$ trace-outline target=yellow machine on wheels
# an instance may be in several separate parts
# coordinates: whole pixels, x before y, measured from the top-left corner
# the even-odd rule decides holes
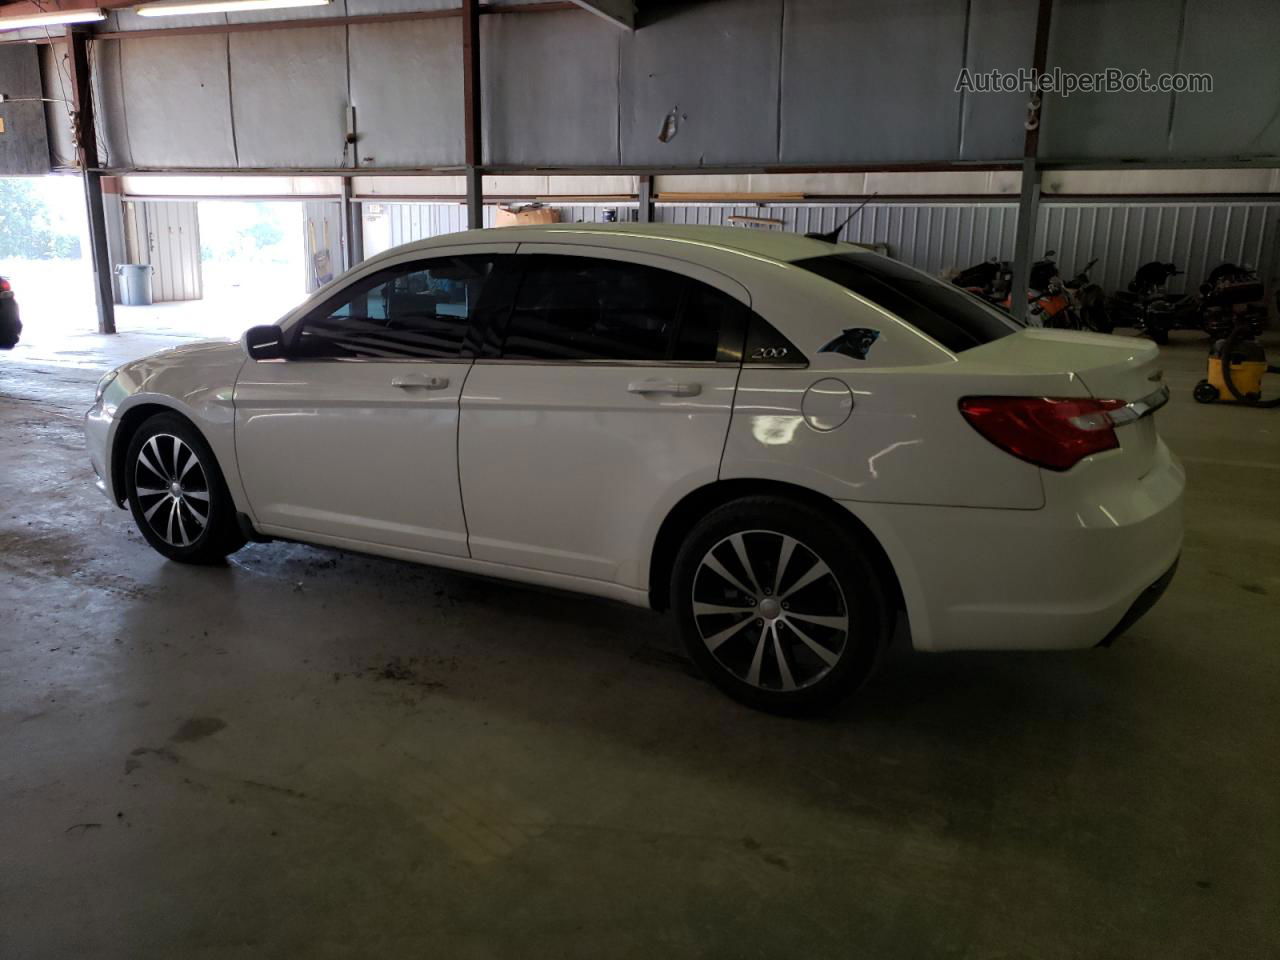
[[[1262,401],[1262,381],[1266,373],[1280,373],[1280,367],[1268,366],[1262,345],[1255,340],[1245,324],[1237,326],[1227,338],[1215,342],[1211,348],[1208,359],[1207,378],[1198,382],[1193,391],[1194,400],[1203,403],[1211,403],[1227,397],[1234,398],[1234,402],[1250,406],[1269,407],[1280,406],[1280,397]]]

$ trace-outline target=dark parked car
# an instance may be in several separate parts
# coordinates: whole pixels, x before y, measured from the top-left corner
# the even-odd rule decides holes
[[[10,283],[6,278],[0,277],[0,349],[10,349],[17,344],[22,327],[19,317],[18,306]]]

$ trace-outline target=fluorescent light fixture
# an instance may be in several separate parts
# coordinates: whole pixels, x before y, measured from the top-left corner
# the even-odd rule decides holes
[[[137,14],[147,17],[189,15],[194,14],[234,12],[245,12],[299,7],[322,6],[328,5],[332,0],[191,0],[191,2],[169,2],[148,3],[134,8]]]
[[[78,10],[59,11],[0,19],[0,31],[28,27],[38,27],[103,21],[106,15],[99,9],[80,9]]]

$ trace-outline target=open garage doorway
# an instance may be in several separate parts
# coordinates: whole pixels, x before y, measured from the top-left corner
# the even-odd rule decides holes
[[[120,290],[123,305],[117,311],[118,330],[227,338],[237,336],[248,326],[275,321],[307,295],[312,259],[308,233],[307,204],[298,201],[244,200],[160,200],[128,198],[123,203],[125,246],[129,262],[146,268],[142,298],[152,302],[137,304],[137,291]]]
[[[41,332],[54,335],[94,329],[96,325],[92,270],[87,256],[88,244],[83,184],[79,176],[0,178],[0,277],[6,278],[21,306],[25,340]]]
[[[307,296],[309,263],[305,204],[294,201],[199,200],[200,250],[204,295],[210,321],[227,335],[236,335],[255,323],[272,323]]]

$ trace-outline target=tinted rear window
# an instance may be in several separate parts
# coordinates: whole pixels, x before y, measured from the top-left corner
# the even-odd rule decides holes
[[[1020,327],[1013,319],[961,289],[882,256],[868,253],[845,253],[797,261],[795,265],[837,283],[880,306],[923,332],[954,353],[993,341],[1016,332]]]

